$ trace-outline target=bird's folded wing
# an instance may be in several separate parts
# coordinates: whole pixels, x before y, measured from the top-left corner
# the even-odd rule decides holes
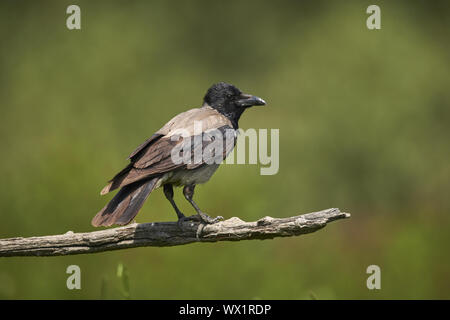
[[[139,158],[140,152],[141,151],[145,149],[148,146],[160,138],[164,136],[163,134],[154,133],[150,138],[145,141],[140,145],[131,153],[127,159],[131,160],[132,162],[138,158]]]

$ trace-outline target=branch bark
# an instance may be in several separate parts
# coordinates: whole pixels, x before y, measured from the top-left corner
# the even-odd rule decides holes
[[[254,222],[245,222],[236,217],[215,224],[205,225],[195,221],[185,221],[180,226],[175,222],[163,222],[136,224],[131,224],[127,226],[85,233],[74,233],[70,231],[61,235],[44,236],[38,237],[0,239],[0,257],[23,256],[53,256],[92,253],[136,247],[153,246],[160,247],[181,245],[198,242],[236,241],[258,239],[271,239],[277,237],[291,237],[314,232],[326,226],[329,222],[350,217],[350,214],[341,212],[337,207],[316,212],[285,218],[279,218],[265,217]]]

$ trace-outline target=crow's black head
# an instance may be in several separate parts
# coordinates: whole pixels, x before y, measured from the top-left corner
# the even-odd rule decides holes
[[[238,129],[238,121],[241,115],[246,108],[257,105],[264,105],[266,104],[264,100],[258,97],[251,95],[242,93],[238,88],[233,85],[224,82],[220,82],[211,86],[208,90],[204,98],[204,103],[212,107],[230,119],[234,127]]]

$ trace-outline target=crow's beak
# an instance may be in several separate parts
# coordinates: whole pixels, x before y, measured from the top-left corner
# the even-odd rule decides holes
[[[266,102],[262,99],[256,96],[254,96],[247,94],[241,94],[239,99],[237,102],[238,106],[242,107],[261,106],[266,104]]]

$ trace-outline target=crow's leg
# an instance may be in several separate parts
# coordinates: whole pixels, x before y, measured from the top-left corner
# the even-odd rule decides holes
[[[169,202],[170,202],[176,213],[178,218],[178,220],[185,218],[184,214],[179,210],[175,203],[173,199],[174,191],[173,193],[173,188],[171,184],[166,184],[162,187],[164,188],[164,193]]]
[[[173,207],[176,213],[178,218],[178,222],[177,222],[180,229],[183,229],[182,224],[183,222],[193,220],[200,220],[197,216],[187,217],[179,210],[174,201],[173,198],[174,193],[173,192],[173,186],[170,184],[165,184],[164,187],[164,193],[166,197],[169,201]]]
[[[203,222],[209,224],[215,223],[221,220],[223,220],[223,217],[219,216],[215,218],[209,217],[206,213],[202,212],[198,206],[193,200],[194,191],[195,185],[186,185],[183,189],[183,193],[186,199],[194,208],[200,217]]]

